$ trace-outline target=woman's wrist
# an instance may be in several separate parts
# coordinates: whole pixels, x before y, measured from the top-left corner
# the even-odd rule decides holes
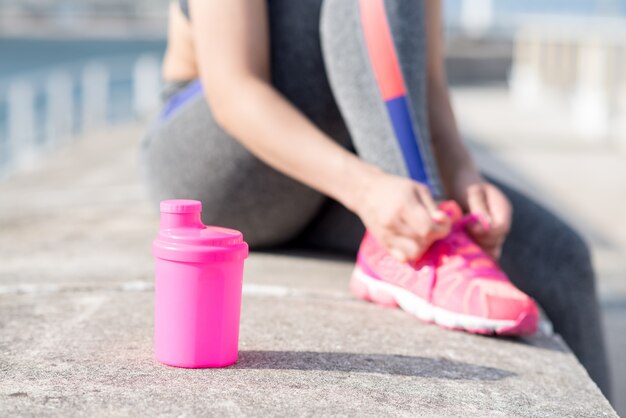
[[[468,189],[473,185],[483,183],[484,179],[476,168],[473,163],[472,163],[459,167],[456,171],[448,188],[452,199],[456,201],[465,209],[469,209],[468,196]]]

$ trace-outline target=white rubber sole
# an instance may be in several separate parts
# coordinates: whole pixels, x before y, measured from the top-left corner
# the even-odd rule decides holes
[[[425,322],[434,323],[445,328],[460,329],[475,333],[488,334],[526,334],[525,330],[530,319],[526,314],[515,320],[495,320],[453,312],[435,306],[411,292],[405,289],[372,277],[365,273],[360,267],[356,266],[352,274],[350,287],[355,296],[381,305],[392,306],[394,302],[403,310]]]

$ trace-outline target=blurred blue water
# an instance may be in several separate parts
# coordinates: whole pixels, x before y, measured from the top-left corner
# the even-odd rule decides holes
[[[99,40],[95,39],[83,40],[56,40],[34,39],[0,39],[0,78],[19,74],[28,71],[77,61],[106,56],[152,53],[162,55],[165,49],[165,40]]]
[[[16,78],[24,79],[35,88],[34,106],[35,118],[34,134],[35,143],[41,145],[47,140],[46,135],[45,116],[48,105],[45,90],[46,79],[54,71],[63,71],[72,78],[72,94],[75,105],[73,111],[74,125],[71,130],[75,133],[80,132],[80,104],[83,96],[80,82],[81,72],[86,64],[92,61],[98,61],[106,65],[109,77],[108,87],[107,122],[113,123],[131,120],[134,116],[133,110],[132,85],[133,67],[137,58],[146,54],[161,58],[165,49],[165,40],[56,40],[34,39],[0,39],[0,177],[12,160],[12,147],[8,142],[7,121],[8,115],[5,97],[8,85]]]

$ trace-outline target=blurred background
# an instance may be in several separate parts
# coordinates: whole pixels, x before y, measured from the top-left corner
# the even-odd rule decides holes
[[[445,0],[447,67],[458,121],[483,170],[529,193],[572,223],[586,237],[591,246],[599,278],[599,287],[613,372],[615,407],[626,417],[626,360],[622,352],[626,347],[626,223],[623,218],[626,195],[626,0]],[[0,0],[0,187],[42,167],[57,154],[82,143],[120,137],[128,138],[126,149],[134,149],[149,117],[159,108],[160,64],[165,48],[167,0]],[[71,164],[57,169],[71,173]],[[116,154],[110,151],[102,160]]]

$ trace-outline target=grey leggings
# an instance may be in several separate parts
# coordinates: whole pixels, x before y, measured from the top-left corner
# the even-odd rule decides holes
[[[203,96],[199,94],[186,101],[170,114],[153,123],[142,145],[141,159],[144,178],[156,209],[160,199],[193,198],[203,201],[203,222],[240,229],[253,248],[287,245],[299,245],[331,251],[355,253],[365,228],[358,218],[337,203],[276,171],[259,160],[217,125]],[[271,0],[270,12],[272,83],[280,92],[332,138],[361,157],[394,174],[408,175],[398,144],[391,139],[393,132],[364,49],[357,2],[342,0]],[[576,232],[542,207],[506,186],[499,184],[514,206],[512,230],[505,244],[501,264],[516,285],[538,301],[551,319],[557,332],[561,334],[605,394],[610,390],[594,278],[588,248]],[[423,2],[412,0],[386,1],[387,15],[406,85],[412,117],[421,138],[429,138],[425,86],[426,68]],[[434,194],[442,195],[430,145],[426,140],[424,160],[434,179]]]

